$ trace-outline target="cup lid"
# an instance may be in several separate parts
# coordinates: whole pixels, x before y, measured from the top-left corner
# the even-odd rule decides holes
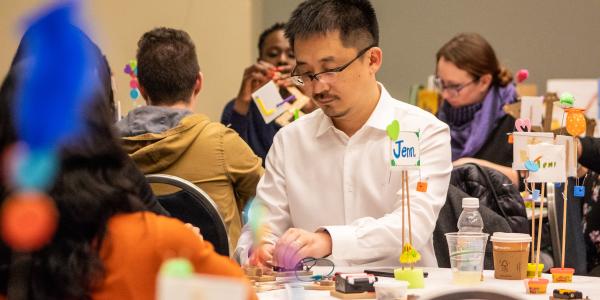
[[[494,232],[491,238],[492,243],[493,242],[530,242],[532,239],[530,235],[529,234],[517,233],[516,233]]]
[[[393,279],[395,280],[380,280],[374,283],[374,287],[390,287],[399,288],[408,287],[409,283],[408,281],[397,280]]]

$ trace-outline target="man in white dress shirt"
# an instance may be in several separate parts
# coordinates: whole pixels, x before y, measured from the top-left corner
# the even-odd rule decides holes
[[[294,48],[297,64],[292,74],[294,80],[307,95],[311,95],[320,109],[294,122],[277,133],[266,160],[266,172],[258,184],[256,201],[269,211],[262,221],[269,226],[268,232],[257,245],[253,245],[253,236],[248,225],[243,230],[236,253],[240,262],[291,268],[303,257],[328,257],[340,265],[399,265],[398,259],[402,249],[402,212],[400,198],[397,194],[401,188],[401,174],[392,169],[389,159],[390,143],[386,128],[394,119],[399,120],[401,131],[420,131],[420,171],[409,171],[413,245],[422,255],[421,266],[437,266],[433,248],[432,237],[438,214],[445,201],[452,167],[449,128],[427,112],[392,98],[383,86],[375,80],[382,63],[382,50],[378,46],[378,25],[373,6],[367,0],[310,0],[300,4],[292,14],[286,28],[286,34]],[[427,192],[416,192],[416,185],[419,180],[428,182]]]

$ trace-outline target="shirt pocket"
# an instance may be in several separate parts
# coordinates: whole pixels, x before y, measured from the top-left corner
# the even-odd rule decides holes
[[[396,203],[400,197],[396,194],[401,191],[402,183],[401,179],[402,173],[400,170],[393,170],[389,166],[386,176],[382,185],[383,194],[381,199],[385,206],[387,211],[392,212],[396,207]]]

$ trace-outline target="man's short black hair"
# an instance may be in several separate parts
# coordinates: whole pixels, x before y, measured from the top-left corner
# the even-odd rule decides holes
[[[171,105],[181,101],[188,101],[192,94],[198,74],[200,70],[194,44],[189,35],[184,31],[170,28],[160,27],[145,33],[138,42],[137,59],[139,84],[145,89],[152,105]]]
[[[345,47],[363,48],[372,45],[378,46],[379,40],[379,32],[377,18],[372,4],[367,0],[309,0],[300,4],[294,11],[286,26],[285,33],[290,42],[292,47],[296,38],[304,38],[314,35],[323,35],[329,32],[339,30],[342,42]]]
[[[264,44],[266,39],[268,35],[276,31],[281,30],[285,30],[285,23],[278,22],[278,23],[273,24],[273,25],[262,32],[259,37],[258,44],[259,58],[262,54],[262,52],[264,48]]]

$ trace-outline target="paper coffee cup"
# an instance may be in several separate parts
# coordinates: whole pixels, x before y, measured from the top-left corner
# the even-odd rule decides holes
[[[494,271],[494,277],[497,279],[503,279],[516,280],[525,279],[527,274],[527,269],[529,250],[531,240],[531,236],[527,234],[515,233],[511,233],[495,232],[491,238],[493,245]]]

